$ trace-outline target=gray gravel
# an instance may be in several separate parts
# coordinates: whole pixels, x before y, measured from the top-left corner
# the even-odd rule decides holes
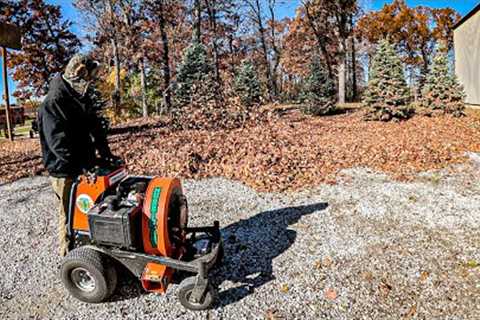
[[[337,186],[322,185],[313,189],[291,194],[273,194],[259,193],[239,183],[218,178],[199,181],[188,181],[184,184],[190,205],[192,225],[200,225],[220,219],[226,244],[226,256],[223,267],[216,272],[216,279],[220,284],[219,302],[213,310],[195,313],[183,309],[175,295],[177,285],[172,285],[166,295],[144,294],[134,279],[124,275],[111,302],[97,305],[84,304],[69,296],[57,276],[60,260],[56,255],[55,212],[53,195],[46,178],[25,179],[0,187],[0,319],[265,319],[397,319],[404,318],[427,319],[480,319],[480,267],[475,266],[480,260],[480,187],[477,166],[473,164],[468,166],[421,175],[416,183],[393,182],[388,177],[362,169],[343,171]]]

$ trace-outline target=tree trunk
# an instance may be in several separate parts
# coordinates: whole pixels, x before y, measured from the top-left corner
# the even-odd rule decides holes
[[[194,20],[195,20],[194,25],[193,32],[194,30],[193,37],[193,41],[199,43],[200,43],[201,39],[201,13],[202,13],[200,0],[195,0],[194,3],[194,9],[193,7],[194,15]]]
[[[235,75],[236,70],[235,65],[235,52],[233,44],[233,40],[234,40],[232,35],[229,35],[228,38],[229,50],[230,60],[229,65],[230,63],[230,71],[233,78]]]
[[[330,79],[334,80],[334,74],[332,66],[332,58],[327,48],[326,41],[324,33],[319,30],[315,24],[315,20],[310,11],[308,3],[304,3],[306,16],[307,16],[307,21],[314,34],[316,39],[317,39],[317,43],[321,53],[325,60],[328,73]]]
[[[220,66],[218,49],[217,38],[217,19],[216,4],[216,0],[208,0],[205,1],[209,19],[210,24],[213,33],[212,38],[213,57],[214,61],[215,73],[215,79],[218,86],[220,86]]]
[[[356,50],[355,39],[353,36],[351,39],[351,47],[352,53],[351,51],[352,61],[352,100],[355,101],[357,100],[358,92],[357,73],[356,53]]]
[[[115,69],[115,90],[112,99],[115,112],[117,115],[120,111],[121,95],[121,85],[120,71],[121,69],[117,42],[114,36],[111,41],[112,46],[113,50],[114,65]]]
[[[357,71],[356,52],[355,35],[351,35],[351,50],[352,68],[353,72],[352,73],[352,101],[355,102],[357,101],[358,92],[357,75]],[[350,30],[354,30],[354,24],[353,15],[350,15]]]
[[[340,40],[339,51],[338,77],[338,103],[341,104],[345,104],[346,100],[346,63],[345,42],[342,40]]]
[[[113,21],[115,21],[112,0],[105,0],[104,4],[107,8],[108,16],[110,19],[110,27],[108,31],[111,35],[111,43],[113,54],[112,52],[114,62],[115,76],[115,81],[114,85],[115,87],[114,91],[112,95],[112,104],[116,115],[120,112],[121,94],[120,62],[117,39],[114,33],[115,26]]]
[[[280,51],[276,43],[275,26],[276,22],[275,13],[275,0],[269,0],[269,5],[270,17],[272,25],[271,29],[272,47],[274,54],[273,60],[272,80],[273,92],[276,99],[279,91],[278,84],[278,69],[280,62]]]
[[[148,107],[147,103],[146,84],[145,65],[144,57],[142,56],[139,67],[140,69],[140,74],[142,98],[142,110],[143,116],[144,118],[148,117]]]
[[[261,8],[259,0],[255,0],[255,7],[253,8],[258,28],[264,61],[266,70],[265,73],[267,80],[268,86],[269,100],[275,99],[274,88],[270,64],[268,57],[268,51],[266,43],[265,33],[265,29],[263,25],[263,19],[261,13]]]
[[[158,11],[159,18],[159,29],[161,37],[163,53],[162,56],[162,70],[164,83],[163,92],[163,105],[168,113],[171,109],[171,91],[170,89],[171,73],[169,61],[169,45],[168,36],[166,30],[166,26],[164,14],[164,0],[159,0],[159,13]]]

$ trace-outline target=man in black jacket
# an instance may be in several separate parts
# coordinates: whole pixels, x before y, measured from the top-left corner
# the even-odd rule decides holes
[[[100,65],[88,56],[77,54],[70,60],[63,74],[59,74],[51,81],[48,93],[38,112],[38,125],[44,165],[49,173],[53,189],[60,203],[58,231],[60,243],[60,255],[64,256],[68,251],[69,246],[66,226],[71,188],[76,177],[95,165],[96,153],[103,159],[111,160],[115,158],[110,151],[107,140],[107,131],[93,104],[88,92],[90,82],[94,80]]]

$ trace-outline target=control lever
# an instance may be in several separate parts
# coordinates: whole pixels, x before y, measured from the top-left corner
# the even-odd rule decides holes
[[[119,209],[122,198],[125,192],[125,191],[124,187],[120,184],[117,189],[116,195],[113,197],[111,199],[108,204],[110,210],[111,210],[115,211]]]

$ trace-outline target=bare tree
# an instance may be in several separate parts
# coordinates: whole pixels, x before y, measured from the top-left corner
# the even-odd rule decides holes
[[[268,93],[270,100],[275,99],[275,84],[273,80],[272,72],[269,57],[266,36],[266,32],[263,13],[261,5],[259,0],[244,0],[248,8],[249,16],[252,22],[256,25],[262,53],[265,66],[265,76],[267,80],[268,88]]]
[[[120,72],[121,66],[119,50],[119,43],[118,36],[116,31],[118,27],[118,18],[116,14],[116,7],[117,3],[112,0],[102,0],[98,1],[94,0],[75,0],[74,3],[75,7],[84,15],[84,23],[88,25],[89,30],[94,35],[95,39],[90,36],[90,40],[97,42],[97,45],[107,42],[110,42],[112,54],[110,58],[113,59],[115,72],[115,81],[114,85],[115,89],[112,95],[112,102],[115,112],[119,112],[119,110],[121,99],[121,85]]]
[[[320,48],[327,62],[327,65],[331,65],[332,60],[327,46],[328,41],[336,41],[337,53],[338,101],[341,105],[346,102],[346,71],[347,51],[348,49],[347,42],[353,31],[351,27],[351,16],[358,11],[357,0],[304,0],[302,2],[305,8],[308,20],[318,40]],[[333,70],[329,70],[330,75]],[[332,36],[332,30],[334,33]]]
[[[218,85],[220,85],[220,71],[219,50],[217,40],[218,35],[217,24],[217,7],[218,3],[217,0],[206,0],[205,3],[209,19],[209,22],[212,33],[211,39],[213,51],[213,56],[215,71],[215,79]]]
[[[278,70],[280,63],[280,50],[277,44],[276,27],[277,23],[275,13],[276,4],[277,4],[276,0],[268,0],[268,6],[270,14],[270,19],[271,29],[270,27],[271,35],[271,44],[273,52],[273,61],[272,76],[273,92],[275,97],[279,96],[278,95],[278,84],[277,80],[278,74]]]
[[[318,47],[321,55],[324,59],[326,63],[328,73],[330,78],[333,79],[334,78],[334,74],[332,66],[335,60],[332,54],[328,49],[328,46],[331,41],[331,28],[330,21],[328,20],[324,11],[319,11],[312,7],[312,2],[308,0],[302,2],[304,7],[308,25],[309,25],[313,32],[317,41]]]
[[[153,30],[152,34],[153,38],[159,33],[161,41],[161,61],[163,81],[162,95],[163,97],[163,106],[167,112],[172,108],[171,96],[171,80],[170,57],[170,52],[169,39],[167,31],[167,24],[166,11],[168,8],[167,0],[147,0],[145,3],[147,13],[150,20],[148,27]],[[155,50],[155,38],[150,42],[152,42],[153,50]]]

